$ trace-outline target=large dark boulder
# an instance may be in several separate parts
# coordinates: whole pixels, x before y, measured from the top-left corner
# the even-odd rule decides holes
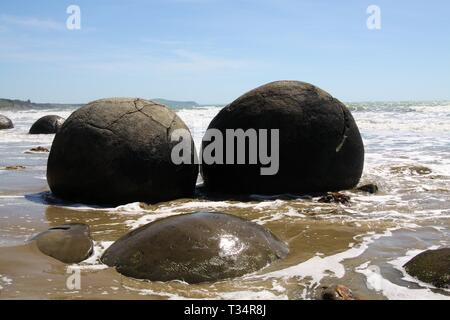
[[[58,260],[65,263],[78,263],[88,258],[93,253],[93,242],[90,236],[90,230],[88,225],[73,223],[74,224],[69,223],[51,228],[37,235],[30,240],[36,241],[37,246],[41,252]]]
[[[47,179],[52,192],[59,198],[86,203],[107,204],[121,204],[140,201],[154,203],[189,196],[193,193],[198,173],[198,166],[194,164],[185,164],[177,165],[172,162],[171,156],[172,148],[177,142],[171,140],[171,132],[176,129],[189,129],[175,113],[164,106],[153,102],[139,99],[125,99],[114,98],[95,101],[77,110],[69,117],[56,135],[49,155],[47,171]],[[192,142],[192,155],[196,152]]]
[[[296,81],[277,81],[259,87],[245,94],[221,110],[210,124],[208,129],[218,129],[223,135],[226,142],[226,129],[279,129],[279,171],[273,175],[261,175],[261,168],[270,166],[263,165],[259,158],[257,164],[248,164],[249,144],[245,146],[247,160],[246,164],[202,164],[202,173],[206,188],[211,191],[226,193],[260,194],[307,193],[334,191],[356,187],[362,173],[364,158],[364,146],[357,126],[349,110],[339,101],[324,91],[310,84]],[[204,140],[202,144],[203,149],[212,143]],[[227,151],[224,146],[223,151],[225,162]],[[234,156],[236,162],[236,146]],[[270,141],[267,148],[270,150]]]
[[[129,277],[159,281],[181,280],[191,283],[197,283],[241,276],[258,270],[280,258],[284,258],[288,252],[288,247],[267,230],[257,224],[238,217],[222,213],[197,212],[192,214],[180,215],[158,220],[132,231],[114,243],[103,255],[102,261],[109,266],[115,266],[118,272]]]
[[[48,115],[43,117],[42,117],[35,122],[32,126],[29,131],[29,134],[54,134],[58,132],[63,124],[65,120],[65,119],[59,116],[55,115]]]
[[[408,274],[422,281],[433,285],[440,288],[450,288],[450,248],[441,248],[443,249],[432,250],[428,250],[417,255],[404,265],[404,267]]]
[[[3,115],[0,115],[0,130],[5,129],[10,129],[14,127],[13,122],[7,117]]]

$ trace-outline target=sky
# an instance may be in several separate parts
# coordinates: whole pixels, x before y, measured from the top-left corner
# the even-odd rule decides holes
[[[450,1],[362,0],[330,1],[320,0],[86,0],[18,0],[12,1],[0,0],[0,98],[28,99],[38,102],[83,103],[101,98],[117,96],[182,100],[193,100],[203,104],[229,103],[247,91],[266,83],[278,80],[300,80],[316,85],[343,101],[450,100]],[[69,5],[78,5],[81,13],[81,29],[69,30],[66,23],[70,15],[66,12]],[[381,29],[369,29],[366,22],[371,16],[366,10],[371,4],[380,7]]]

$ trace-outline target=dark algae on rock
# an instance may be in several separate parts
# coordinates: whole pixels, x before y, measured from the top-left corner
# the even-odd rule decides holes
[[[216,281],[222,279],[237,277],[256,271],[281,258],[285,257],[288,253],[288,247],[270,232],[256,223],[229,214],[214,212],[197,212],[189,214],[179,215],[155,221],[130,232],[110,246],[101,258],[103,262],[109,266],[114,266],[119,273],[133,278],[159,281],[182,280],[189,283],[195,283]]]

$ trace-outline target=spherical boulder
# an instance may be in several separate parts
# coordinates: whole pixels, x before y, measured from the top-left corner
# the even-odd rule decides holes
[[[70,223],[51,228],[37,235],[30,240],[36,241],[37,246],[41,252],[58,260],[65,263],[78,263],[88,258],[93,253],[93,242],[90,236],[90,230],[88,225],[75,223]]]
[[[7,117],[3,115],[0,115],[0,130],[5,129],[10,129],[14,127],[13,122]]]
[[[160,281],[180,280],[190,283],[209,282],[227,278],[237,277],[260,269],[280,258],[284,258],[288,252],[287,246],[266,229],[255,223],[232,215],[221,213],[198,212],[189,214],[174,216],[158,220],[132,231],[114,243],[104,254],[101,259],[107,266],[114,266],[119,273],[133,278]]]
[[[65,119],[59,116],[55,115],[48,115],[43,117],[42,117],[35,122],[32,126],[29,131],[29,134],[54,134],[58,132],[63,124],[65,120]]]
[[[440,288],[450,288],[450,248],[442,248],[435,250],[428,250],[419,254],[406,263],[404,267],[407,273],[423,282],[429,283]]]
[[[205,135],[202,145],[203,161],[201,169],[206,189],[215,192],[234,194],[279,194],[288,193],[305,194],[319,192],[336,191],[356,187],[362,174],[364,158],[364,147],[359,130],[350,112],[345,105],[324,91],[310,84],[296,81],[277,81],[259,87],[245,94],[221,110],[209,125],[207,133],[212,131],[220,132],[223,138],[223,147],[219,149],[215,139]],[[216,148],[214,155],[223,153],[221,162],[204,161],[206,148],[212,149]],[[240,141],[228,132],[241,136]],[[252,129],[256,134],[256,140],[251,134]],[[242,138],[242,132],[249,133],[246,137]],[[240,150],[245,150],[245,154],[238,154]],[[242,158],[240,164],[238,156]]]
[[[140,99],[112,98],[94,101],[74,112],[65,122],[60,131],[56,135],[49,156],[47,168],[47,179],[51,190],[57,197],[67,200],[86,203],[114,205],[140,201],[154,203],[192,195],[198,174],[198,164],[175,164],[171,157],[172,148],[179,142],[171,139],[172,132],[177,129],[182,129],[189,133],[187,126],[175,113],[164,106],[153,102]],[[195,148],[192,141],[191,154],[195,155]]]

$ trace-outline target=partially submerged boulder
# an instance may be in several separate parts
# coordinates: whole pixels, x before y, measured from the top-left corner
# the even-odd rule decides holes
[[[47,179],[51,190],[56,196],[66,200],[87,203],[114,205],[136,202],[148,202],[153,203],[191,196],[194,190],[198,174],[198,164],[175,164],[171,157],[172,148],[179,142],[170,140],[173,130],[182,129],[189,134],[188,127],[175,113],[166,107],[157,103],[140,99],[111,98],[94,101],[74,112],[66,121],[61,129],[56,135],[48,158]],[[190,156],[194,157],[195,149],[191,138],[192,147]]]
[[[245,94],[221,110],[211,122],[206,133],[219,130],[223,138],[223,146],[217,154],[223,153],[223,162],[208,163],[203,160],[202,173],[206,188],[210,191],[231,194],[280,194],[287,193],[302,194],[350,189],[356,186],[362,174],[364,159],[364,146],[359,130],[348,108],[338,100],[319,88],[307,83],[296,81],[277,81],[259,87]],[[255,130],[258,141],[245,142],[245,155],[239,154],[242,159],[246,158],[245,164],[238,164],[237,145],[232,149],[227,147],[235,137],[228,138],[226,133],[241,129],[245,132]],[[265,138],[268,145],[262,145],[273,161],[269,164],[261,160],[261,143],[263,135],[260,130],[267,129]],[[259,145],[259,157],[255,163],[249,163],[249,152],[257,153],[255,147]],[[202,146],[204,150],[210,149],[215,140],[205,136]],[[279,141],[272,144],[271,135],[276,140],[276,133],[279,129]],[[263,175],[262,168],[272,168]],[[275,164],[277,157],[279,164]]]
[[[423,282],[429,283],[439,288],[450,288],[450,248],[441,248],[443,249],[432,250],[428,250],[417,255],[404,265],[404,267],[407,273]]]
[[[88,225],[75,223],[70,223],[51,228],[35,236],[31,240],[36,241],[37,246],[41,252],[62,262],[70,264],[71,263],[78,263],[87,259],[93,253],[93,242],[90,236],[90,230]]]
[[[13,122],[7,117],[3,115],[0,115],[0,130],[7,129],[9,129],[14,128]]]
[[[48,115],[43,117],[42,117],[35,122],[32,126],[29,131],[29,134],[54,134],[58,132],[63,124],[65,120],[65,119],[59,116],[55,115]]]
[[[119,273],[130,277],[155,281],[181,280],[190,283],[208,282],[228,278],[238,277],[248,273],[254,272],[287,255],[289,248],[269,231],[257,224],[232,215],[222,213],[196,212],[196,213],[174,216],[155,221],[130,232],[110,246],[104,254],[101,259],[105,264],[116,268]]]

